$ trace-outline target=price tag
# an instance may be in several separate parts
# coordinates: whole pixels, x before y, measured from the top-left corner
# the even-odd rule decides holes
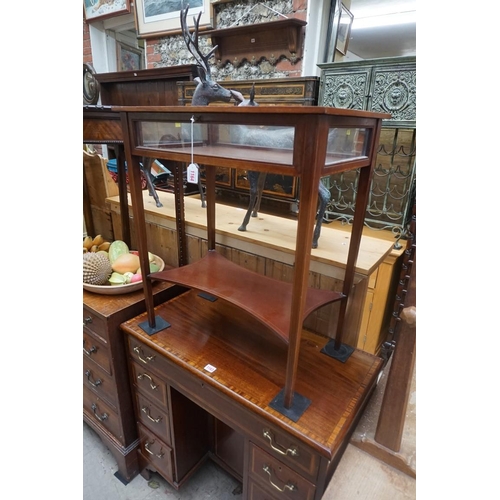
[[[195,184],[199,183],[198,182],[198,171],[199,167],[196,163],[192,163],[188,166],[187,171],[187,182]]]
[[[212,372],[216,371],[216,367],[212,366],[214,365],[208,364],[204,367],[204,370],[209,371],[207,372],[214,373]]]

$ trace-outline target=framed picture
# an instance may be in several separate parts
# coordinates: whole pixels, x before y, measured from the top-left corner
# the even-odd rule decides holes
[[[141,50],[133,47],[128,46],[122,43],[117,41],[116,43],[117,49],[117,71],[126,71],[139,70],[143,68],[143,56]]]
[[[130,13],[131,10],[130,5],[130,0],[84,0],[83,4],[84,8],[85,18],[87,22],[100,20]]]
[[[334,62],[335,53],[335,49],[337,42],[338,31],[339,23],[341,12],[341,0],[331,0],[330,14],[327,35],[327,42],[325,52],[325,62]]]
[[[199,22],[200,31],[203,29],[209,29],[213,27],[213,6],[210,0],[135,0],[135,11],[137,31],[140,38],[156,37],[166,35],[181,34],[180,12],[182,8],[189,4],[188,19],[189,28],[194,27],[193,16],[197,16],[201,11],[200,24]]]
[[[354,16],[342,3],[341,7],[341,11],[338,29],[336,48],[341,54],[346,55],[349,42],[351,28]]]

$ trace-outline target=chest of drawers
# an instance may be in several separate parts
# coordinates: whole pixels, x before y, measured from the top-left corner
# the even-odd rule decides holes
[[[142,290],[128,294],[118,295],[99,295],[83,290],[83,419],[98,434],[114,456],[118,465],[117,477],[125,484],[138,474],[137,447],[139,442],[134,417],[123,336],[119,324],[145,311],[145,302]],[[165,283],[155,283],[153,287],[154,300],[157,304],[170,298],[183,291],[182,288]]]
[[[157,472],[178,489],[205,459],[212,458],[242,482],[244,500],[276,500],[285,499],[320,500],[338,463],[352,431],[375,385],[383,361],[368,353],[356,350],[346,362],[342,363],[319,352],[325,341],[323,337],[304,330],[298,368],[297,392],[311,400],[311,404],[297,422],[272,409],[268,404],[280,389],[286,366],[286,345],[265,337],[265,331],[248,315],[221,299],[211,302],[192,290],[156,307],[155,312],[172,326],[149,337],[138,325],[146,319],[145,313],[123,323],[121,327],[126,334],[129,369],[139,436],[139,469],[146,478],[150,470]]]

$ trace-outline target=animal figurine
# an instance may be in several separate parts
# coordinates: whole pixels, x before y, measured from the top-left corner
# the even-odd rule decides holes
[[[187,15],[189,8],[189,3],[185,9],[181,9],[180,19],[183,37],[187,48],[197,62],[197,70],[198,76],[194,80],[197,84],[193,95],[191,104],[194,106],[206,106],[213,102],[229,102],[234,95],[232,91],[221,86],[216,81],[212,80],[210,66],[208,62],[210,58],[217,48],[217,44],[205,56],[199,49],[198,37],[200,17],[202,13],[200,12],[197,18],[193,18],[195,28],[193,34],[190,34],[187,24]],[[206,208],[205,196],[201,182],[201,176],[198,176],[198,186],[200,194],[202,208]]]
[[[250,199],[248,208],[242,223],[238,229],[240,231],[245,231],[251,217],[257,217],[262,197],[267,172],[258,172],[248,170],[247,176],[250,186]],[[246,141],[254,140],[261,145],[266,141],[270,141],[279,147],[293,147],[293,140],[288,130],[281,130],[261,131],[249,129],[245,136]],[[331,194],[324,184],[320,180],[319,187],[318,209],[316,223],[313,235],[312,248],[317,248],[321,230],[324,215],[328,204],[331,198]],[[249,99],[244,99],[242,94],[233,90],[233,95],[239,102],[238,106],[259,106],[255,101],[255,89],[253,84],[250,94]]]
[[[213,80],[212,81],[210,66],[208,61],[218,46],[213,47],[208,54],[204,55],[199,49],[198,36],[201,11],[194,20],[194,33],[190,34],[187,22],[187,15],[189,8],[189,4],[185,9],[181,9],[180,14],[180,18],[183,37],[187,48],[196,60],[197,65],[196,67],[198,75],[194,80],[197,84],[192,99],[192,105],[197,106],[206,106],[213,102],[229,102],[234,97],[233,91],[226,89]],[[151,171],[152,162],[156,161],[152,158],[143,158],[143,160],[141,168],[145,177],[149,193],[154,199],[158,208],[163,206],[154,187],[153,179]],[[205,209],[206,203],[203,188],[200,175],[198,178],[198,187],[201,198],[201,206]],[[160,142],[171,140],[171,137],[164,136],[160,140]],[[186,140],[189,138],[185,137],[182,139]]]

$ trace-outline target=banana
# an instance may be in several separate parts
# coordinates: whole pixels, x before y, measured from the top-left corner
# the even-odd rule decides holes
[[[83,247],[87,249],[88,250],[90,250],[93,244],[93,238],[87,235],[83,241]]]
[[[92,244],[98,246],[104,243],[104,237],[103,239],[102,235],[98,235],[93,239]]]
[[[97,245],[93,245],[90,250],[90,252],[93,252],[94,253],[98,251],[98,249]]]
[[[101,251],[105,251],[107,252],[111,244],[112,243],[108,242],[105,241],[99,245],[98,246],[98,250]]]

